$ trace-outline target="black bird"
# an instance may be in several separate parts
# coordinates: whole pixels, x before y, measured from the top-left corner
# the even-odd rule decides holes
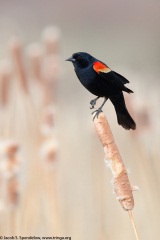
[[[84,87],[93,94],[97,96],[95,99],[91,100],[90,105],[91,103],[91,110],[96,105],[96,101],[101,97],[104,97],[104,101],[102,105],[95,111],[92,113],[96,113],[94,117],[99,115],[100,112],[102,112],[102,108],[108,99],[108,97],[113,104],[117,115],[117,120],[119,125],[128,130],[130,129],[134,130],[136,129],[136,125],[134,121],[130,115],[126,107],[123,92],[124,91],[128,93],[132,93],[134,92],[124,85],[130,82],[121,75],[112,70],[104,63],[95,58],[89,54],[84,52],[78,52],[73,54],[70,58],[66,59],[66,61],[70,61],[73,63],[76,74],[78,78]]]

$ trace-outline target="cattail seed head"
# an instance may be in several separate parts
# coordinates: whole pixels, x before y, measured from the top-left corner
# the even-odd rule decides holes
[[[21,43],[18,38],[15,37],[11,39],[9,45],[10,50],[12,59],[15,72],[16,76],[18,79],[19,85],[21,89],[24,93],[27,93],[28,91],[27,83],[27,79],[24,67],[22,55],[22,48]]]
[[[43,144],[40,151],[40,158],[46,162],[51,163],[51,162],[53,163],[56,159],[57,152],[58,148],[58,144],[56,140],[53,138],[49,138],[51,139],[46,140]]]
[[[47,53],[49,54],[53,54],[57,53],[59,41],[60,40],[61,32],[59,28],[55,26],[50,26],[46,28],[43,33],[42,36],[43,39],[45,44]]]
[[[124,209],[125,210],[129,210],[133,209],[134,205],[134,201],[132,191],[128,177],[127,172],[122,160],[117,147],[114,141],[114,139],[110,128],[106,118],[104,114],[100,113],[98,117],[94,119],[94,124],[99,138],[104,148],[105,156],[108,160],[109,162],[108,166],[110,167],[113,177],[113,181],[114,191],[116,194],[119,201]]]

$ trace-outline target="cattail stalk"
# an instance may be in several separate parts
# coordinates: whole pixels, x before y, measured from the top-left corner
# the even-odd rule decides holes
[[[41,47],[40,44],[36,43],[29,45],[28,54],[30,64],[30,68],[31,74],[34,79],[35,80],[40,84],[42,84],[42,72],[41,74],[42,68],[41,70],[42,66],[42,62],[43,52]]]
[[[104,114],[100,113],[98,117],[95,118],[94,123],[98,136],[104,148],[105,155],[106,159],[110,162],[108,164],[111,169],[113,176],[113,180],[114,190],[117,196],[117,198],[122,206],[124,210],[129,211],[127,210],[132,210],[134,206],[134,200],[132,192],[132,190],[128,177],[127,172],[121,157],[119,153],[118,148],[115,143],[114,140],[110,127]]]
[[[59,73],[59,60],[58,53],[60,40],[60,36],[61,34],[59,28],[58,28],[54,26],[50,27],[47,27],[44,31],[42,35],[43,40],[44,44],[45,54],[43,61],[43,67],[42,72],[44,84],[44,90],[43,105],[44,107],[51,104],[54,101],[55,93],[54,89],[56,88],[56,81],[58,77]]]
[[[10,49],[13,62],[15,71],[19,81],[19,85],[21,89],[24,93],[26,93],[28,92],[27,83],[27,79],[25,71],[23,64],[22,53],[22,49],[20,41],[16,38],[15,38],[10,41]]]
[[[9,65],[5,64],[2,63],[0,67],[0,93],[1,93],[0,96],[0,102],[2,107],[5,107],[7,105],[8,101],[9,93],[8,95],[9,88],[10,72]]]
[[[56,184],[57,178],[57,163],[58,143],[55,134],[55,127],[54,120],[55,114],[54,107],[51,105],[47,105],[49,106],[44,106],[44,108],[42,112],[42,121],[40,130],[42,135],[42,141],[40,149],[41,170],[41,177],[43,184],[43,194],[45,195],[45,199],[44,204],[46,204],[46,212],[52,212],[53,215],[52,218],[47,219],[47,221],[49,225],[49,229],[52,229],[52,234],[54,228],[54,233],[58,232],[59,226],[58,218],[57,205],[57,195],[56,188],[57,182]],[[49,216],[47,213],[45,217]]]
[[[131,223],[133,227],[136,239],[137,240],[139,240],[131,209],[132,210],[134,206],[134,200],[133,196],[132,191],[136,189],[135,187],[131,188],[131,187],[127,173],[126,169],[119,152],[118,148],[115,143],[110,127],[106,118],[104,114],[100,113],[98,117],[94,119],[94,124],[99,138],[104,148],[105,156],[108,161],[109,161],[108,165],[111,169],[113,177],[113,182],[114,190],[120,203],[124,210],[128,211],[130,217]]]
[[[135,224],[132,213],[132,211],[128,210],[129,215],[132,226],[135,234],[136,240],[139,240],[138,233],[137,235],[137,230]]]

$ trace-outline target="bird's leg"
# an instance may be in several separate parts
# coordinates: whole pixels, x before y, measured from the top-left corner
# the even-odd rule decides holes
[[[91,106],[90,109],[93,109],[96,104],[97,100],[101,97],[96,97],[96,98],[90,101]]]
[[[93,112],[92,113],[92,114],[96,113],[93,118],[93,121],[97,115],[97,119],[98,117],[98,116],[102,111],[102,109],[104,105],[108,99],[108,98],[105,97],[103,102],[101,106],[96,110]]]

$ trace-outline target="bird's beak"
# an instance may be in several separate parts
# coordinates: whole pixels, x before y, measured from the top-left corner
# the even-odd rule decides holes
[[[72,57],[69,58],[64,61],[68,61],[75,62],[75,59]]]

